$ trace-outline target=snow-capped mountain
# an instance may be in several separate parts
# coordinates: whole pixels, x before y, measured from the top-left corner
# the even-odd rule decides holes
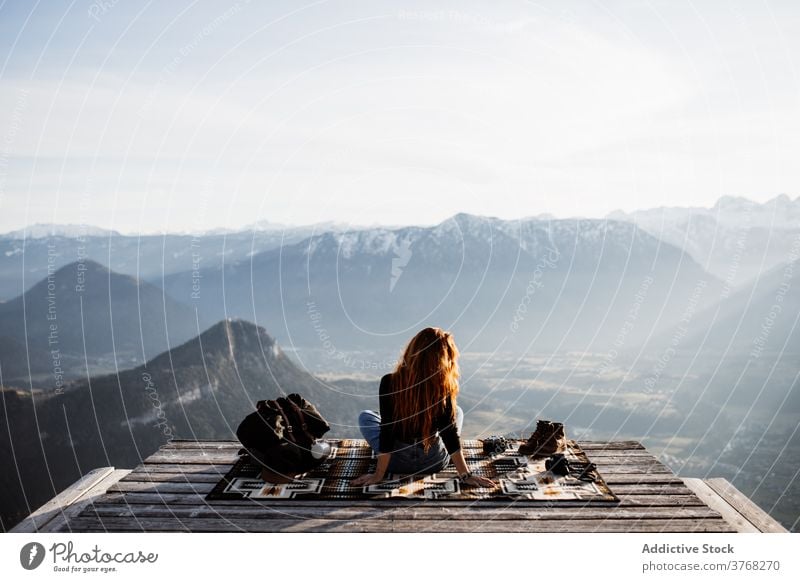
[[[792,200],[787,194],[781,194],[761,204],[741,197],[722,196],[710,210],[711,214],[715,216],[720,224],[727,226],[734,226],[741,223],[743,219],[749,222],[754,227],[781,229],[794,228],[800,228],[800,196]]]
[[[637,324],[624,332],[631,345],[653,329],[671,325],[699,280],[705,281],[709,291],[701,301],[712,302],[721,285],[686,253],[649,235],[632,223],[609,220],[506,220],[461,214],[430,227],[381,228],[325,233],[255,255],[246,261],[205,269],[199,275],[186,272],[168,276],[164,282],[167,292],[176,297],[187,297],[197,279],[202,283],[197,306],[209,318],[234,315],[268,325],[283,344],[354,349],[368,345],[402,345],[414,331],[429,324],[453,329],[466,347],[520,351],[533,347],[602,350],[620,331],[634,305]]]
[[[42,238],[23,237],[0,236],[0,303],[24,292],[47,274],[49,268],[59,268],[82,258],[95,261],[119,273],[133,276],[159,284],[162,276],[188,269],[243,260],[252,255],[283,245],[295,243],[310,236],[315,232],[302,227],[284,230],[261,230],[214,233],[151,235],[136,236],[100,231],[96,234],[78,232],[68,229],[56,229],[54,234],[48,228],[35,230]]]
[[[690,207],[663,207],[626,213],[617,211],[610,214],[609,218],[635,223],[653,236],[685,250],[701,265],[724,282],[731,290],[792,259],[792,250],[800,240],[800,196],[794,200],[783,194],[761,204],[741,197],[721,197],[712,208]]]
[[[93,237],[115,235],[120,235],[115,231],[89,225],[61,224],[49,224],[37,223],[26,227],[5,233],[0,233],[0,238],[5,238],[14,240],[27,239],[43,239],[53,237],[77,238],[86,237]]]

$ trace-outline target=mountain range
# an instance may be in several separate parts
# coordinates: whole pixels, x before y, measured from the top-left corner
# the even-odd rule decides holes
[[[0,489],[0,515],[7,528],[95,466],[134,467],[171,438],[207,438],[234,439],[238,423],[255,408],[256,401],[296,391],[315,403],[332,426],[331,436],[356,437],[355,420],[360,409],[377,405],[377,386],[354,383],[328,383],[298,368],[264,329],[242,320],[223,320],[192,339],[130,370],[69,383],[62,393],[5,389],[0,392],[0,416],[8,420],[7,430],[0,431]]]
[[[723,196],[712,208],[689,207],[690,208],[664,207],[626,213],[617,211],[607,215],[610,219],[627,221],[636,224],[655,237],[686,251],[704,268],[731,287],[736,287],[749,282],[797,256],[797,246],[800,241],[800,197],[792,199],[783,193],[761,204],[739,197]]]
[[[147,239],[143,256],[136,256],[128,240],[113,233],[95,238],[105,242],[104,252],[116,262],[154,273],[153,263],[161,263],[161,278],[154,283],[106,270],[90,259],[71,263],[38,282],[23,295],[0,304],[0,335],[39,352],[50,349],[48,287],[54,279],[74,277],[84,265],[89,277],[108,280],[107,284],[93,284],[92,309],[83,308],[97,320],[81,327],[79,298],[68,288],[61,288],[61,311],[69,322],[59,330],[62,353],[71,370],[83,367],[73,356],[133,353],[141,362],[196,334],[211,321],[233,316],[266,324],[281,343],[296,349],[360,350],[367,346],[389,348],[403,344],[414,329],[431,324],[452,329],[465,349],[525,352],[540,350],[595,351],[630,349],[671,332],[689,308],[698,313],[758,284],[758,279],[747,279],[748,247],[734,255],[724,234],[745,220],[750,241],[756,229],[774,229],[759,263],[763,277],[797,255],[800,237],[790,238],[798,203],[783,195],[761,205],[745,199],[721,198],[713,208],[663,208],[617,216],[627,220],[530,218],[510,221],[461,213],[435,226],[346,230],[340,224],[317,233],[299,228],[286,232],[273,225],[260,225],[251,232],[182,239],[174,235]],[[207,249],[217,245],[220,251],[178,272],[193,245]],[[7,349],[0,351],[0,366],[6,359],[4,378],[16,379],[26,368],[10,361]],[[166,267],[167,244],[183,248]],[[659,222],[678,229],[655,236],[653,225]],[[160,246],[160,255],[153,258],[154,246]],[[45,227],[32,230],[44,237]],[[125,252],[113,254],[119,243]]]
[[[186,271],[220,268],[224,265],[248,260],[251,256],[326,233],[345,233],[360,230],[398,230],[399,227],[357,227],[336,223],[323,223],[305,226],[289,226],[261,221],[239,229],[217,229],[187,233],[130,235],[85,225],[53,225],[39,224],[0,235],[0,301],[17,297],[46,275],[50,266],[58,268],[79,260],[93,260],[116,272],[133,276],[160,285],[163,277]],[[684,250],[715,277],[735,287],[785,261],[793,241],[800,235],[800,198],[792,200],[785,194],[761,204],[742,198],[723,196],[712,208],[690,207],[663,207],[629,212],[615,211],[606,217],[611,220],[634,223],[656,238]],[[545,214],[513,222],[545,222],[557,219]]]
[[[414,330],[432,324],[452,329],[467,350],[497,349],[521,352],[533,349],[599,350],[613,341],[643,286],[647,295],[636,310],[637,325],[627,334],[630,342],[643,340],[652,328],[667,328],[675,322],[671,319],[699,281],[704,281],[708,291],[700,300],[703,305],[712,303],[721,291],[721,283],[680,249],[662,242],[630,223],[607,220],[528,220],[511,221],[460,214],[432,227],[411,227],[320,234],[297,243],[253,255],[249,260],[200,271],[201,293],[196,305],[208,317],[238,316],[257,322],[266,320],[282,343],[318,348],[328,340],[343,350],[403,344]],[[165,291],[176,298],[190,297],[197,275],[185,271],[164,278]]]
[[[90,259],[70,264],[52,272],[22,295],[0,305],[0,368],[6,385],[19,377],[28,377],[28,362],[32,376],[49,369],[53,388],[59,388],[62,380],[59,369],[70,375],[76,373],[86,375],[86,365],[104,357],[112,361],[144,361],[196,335],[199,329],[206,327],[204,318],[189,306],[172,299],[156,286],[129,276],[115,273]]]
[[[215,230],[193,233],[173,233],[140,235],[124,235],[117,232],[89,226],[73,225],[37,225],[0,235],[0,302],[20,295],[45,276],[53,268],[57,269],[80,260],[90,260],[101,264],[117,273],[128,275],[157,284],[165,275],[214,265],[243,260],[255,253],[302,240],[318,232],[344,230],[346,225],[330,223],[293,227],[264,223],[257,223],[239,231]]]
[[[632,414],[643,432],[683,435],[698,429],[709,450],[723,451],[738,426],[800,411],[794,363],[800,355],[800,201],[781,196],[764,204],[724,197],[712,208],[663,208],[593,219],[556,219],[545,215],[510,221],[461,213],[433,226],[347,228],[341,225],[289,229],[273,225],[254,225],[251,231],[129,237],[112,232],[48,226],[0,236],[0,348],[0,394],[7,431],[0,431],[0,516],[4,528],[95,466],[132,467],[170,438],[235,438],[235,427],[257,400],[297,391],[314,401],[333,424],[335,436],[358,436],[354,423],[358,410],[375,406],[377,368],[335,380],[307,373],[287,355],[315,351],[342,362],[353,354],[396,354],[419,328],[433,324],[453,331],[459,348],[481,362],[487,392],[461,396],[483,427],[516,426],[530,422],[531,402],[542,402],[569,417],[570,393],[592,400],[599,411],[574,416],[591,427],[601,412],[625,424]],[[632,393],[625,407],[612,405],[625,390]],[[536,362],[518,366],[524,356]]]

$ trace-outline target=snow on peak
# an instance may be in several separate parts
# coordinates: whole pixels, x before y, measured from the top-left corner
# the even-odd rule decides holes
[[[722,196],[717,201],[711,210],[720,212],[745,212],[750,210],[758,204],[744,197]]]
[[[311,255],[321,249],[336,254],[348,260],[357,254],[384,255],[389,254],[398,244],[398,231],[393,231],[381,228],[341,232],[327,232],[310,240],[307,245],[306,254]]]
[[[5,238],[16,239],[44,239],[52,237],[76,238],[94,236],[107,236],[112,235],[119,236],[118,232],[94,226],[88,225],[64,224],[66,225],[37,223],[32,225],[0,235]]]

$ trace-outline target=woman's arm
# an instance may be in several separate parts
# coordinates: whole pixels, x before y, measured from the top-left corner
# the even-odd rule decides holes
[[[376,469],[374,474],[366,473],[351,481],[352,486],[368,485],[380,482],[384,477],[388,467],[394,445],[393,422],[393,409],[391,373],[382,377],[379,389],[379,407],[381,419],[379,438],[379,446]]]
[[[391,453],[379,453],[377,459],[377,464],[375,473],[366,473],[351,481],[351,485],[356,486],[364,486],[374,484],[382,481],[386,473],[391,455]]]
[[[452,454],[451,458],[456,468],[458,475],[462,476],[470,472],[461,449]],[[469,485],[484,487],[496,487],[497,485],[494,481],[482,476],[472,474],[463,482]]]

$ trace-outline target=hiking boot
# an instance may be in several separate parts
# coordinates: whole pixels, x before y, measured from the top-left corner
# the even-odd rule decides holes
[[[535,430],[529,439],[524,443],[519,446],[519,454],[527,456],[546,457],[565,450],[566,446],[566,442],[563,424],[544,420],[539,420]]]

